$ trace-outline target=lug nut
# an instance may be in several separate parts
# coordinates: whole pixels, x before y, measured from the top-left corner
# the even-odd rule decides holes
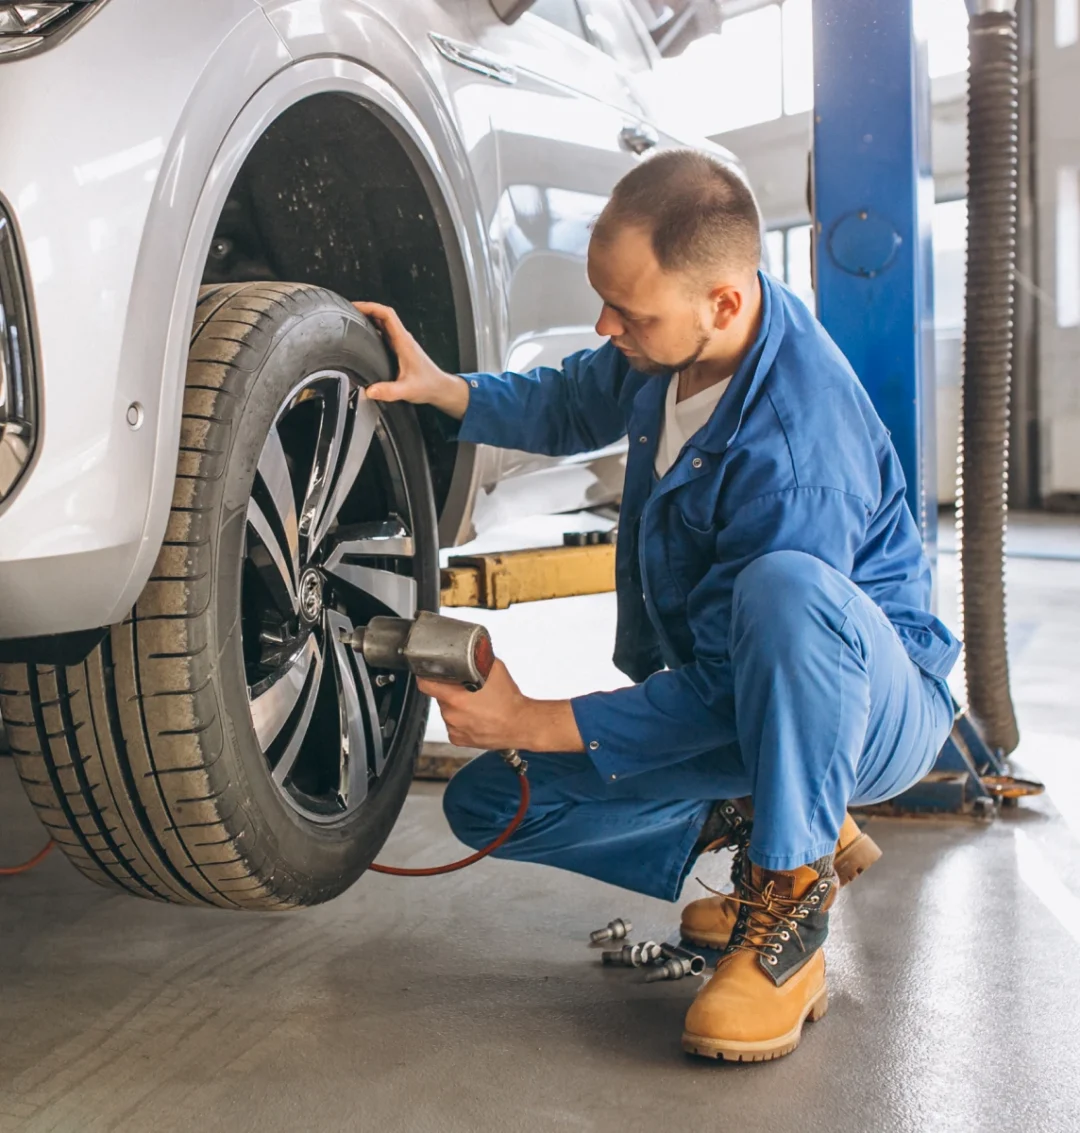
[[[661,957],[661,946],[652,941],[646,941],[631,945],[625,945],[619,950],[605,950],[602,955],[602,960],[605,965],[619,965],[631,967],[641,967],[652,963]]]
[[[652,968],[645,974],[645,982],[655,982],[665,980],[676,980],[684,978],[693,973],[693,961],[689,958],[678,957],[668,959],[662,964]]]
[[[594,944],[624,939],[632,929],[632,924],[617,917],[604,928],[598,929],[590,933],[590,941]]]

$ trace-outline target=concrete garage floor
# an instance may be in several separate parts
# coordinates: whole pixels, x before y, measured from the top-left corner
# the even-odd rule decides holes
[[[963,820],[870,820],[886,856],[838,905],[829,950],[832,1009],[791,1058],[753,1067],[688,1060],[678,1049],[682,1015],[698,983],[643,985],[632,972],[602,970],[584,943],[588,930],[616,915],[633,918],[636,938],[665,935],[676,923],[676,906],[528,865],[486,862],[449,878],[407,881],[369,875],[332,905],[288,916],[236,915],[156,906],[94,888],[55,854],[30,875],[0,882],[0,1129],[1,1133],[392,1131],[415,1133],[666,1130],[996,1133],[1080,1130],[1080,796],[1075,787],[1080,760],[1080,563],[1019,557],[1010,564],[1014,684],[1024,736],[1020,766],[1047,781],[1050,793],[986,826]],[[614,616],[611,595],[491,614],[497,647],[529,693],[555,695],[617,683],[607,659]],[[441,821],[438,785],[417,784],[382,858],[407,865],[446,860],[459,849]],[[7,761],[0,760],[0,853],[7,862],[35,849],[42,838]],[[1031,553],[1077,554],[1080,526],[1039,522],[1022,532]],[[549,634],[561,628],[585,634],[584,645],[553,655]],[[951,618],[954,559],[941,557],[942,607]],[[528,539],[545,542],[552,530],[533,523]],[[727,860],[717,858],[706,875],[716,882]]]

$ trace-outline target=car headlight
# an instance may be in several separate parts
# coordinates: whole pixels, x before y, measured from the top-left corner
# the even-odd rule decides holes
[[[0,504],[9,496],[28,465],[33,454],[38,430],[36,381],[28,302],[12,222],[0,205]]]
[[[105,0],[52,0],[37,2],[30,0],[0,0],[0,61],[40,50],[64,37],[101,5]]]

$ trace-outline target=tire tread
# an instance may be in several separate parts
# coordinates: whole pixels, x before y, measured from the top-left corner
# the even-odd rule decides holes
[[[226,727],[217,706],[207,617],[213,599],[215,487],[223,479],[252,376],[266,359],[284,320],[329,303],[355,315],[347,301],[310,285],[259,283],[203,287],[194,314],[174,490],[165,536],[150,578],[129,616],[82,662],[68,667],[0,664],[0,704],[20,778],[40,820],[75,867],[93,881],[154,900],[226,908],[286,909],[307,902],[272,863],[256,860],[253,820],[232,784],[215,788],[210,775],[226,748]]]

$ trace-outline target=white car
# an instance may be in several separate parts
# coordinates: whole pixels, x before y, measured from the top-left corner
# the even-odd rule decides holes
[[[593,343],[597,305],[582,268],[591,223],[616,181],[652,147],[693,143],[651,109],[661,59],[642,14],[663,42],[693,33],[694,9],[633,0],[0,0],[0,690],[0,708],[24,786],[53,838],[89,878],[151,899],[232,908],[286,908],[326,900],[348,887],[375,857],[404,802],[427,710],[411,681],[368,670],[339,637],[379,612],[408,616],[439,603],[438,547],[459,541],[536,473],[551,511],[617,498],[623,462],[619,450],[564,464],[449,442],[437,413],[359,399],[359,386],[394,376],[381,337],[346,301],[361,297],[393,304],[433,358],[448,370],[531,368]]]

